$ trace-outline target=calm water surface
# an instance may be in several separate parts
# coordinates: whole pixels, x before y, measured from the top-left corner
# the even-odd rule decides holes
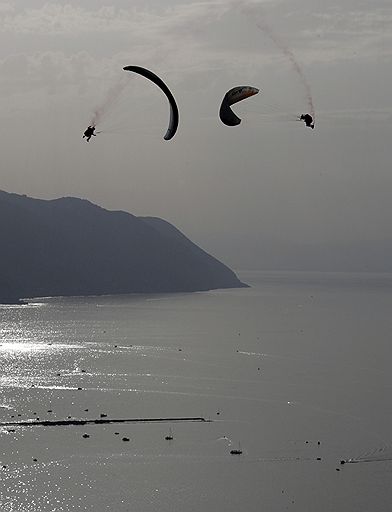
[[[214,421],[203,423],[93,425],[52,427],[0,427],[0,511],[5,512],[90,511],[207,511],[321,511],[383,512],[389,510],[392,496],[392,412],[391,407],[392,275],[370,275],[278,273],[244,273],[239,276],[253,288],[178,295],[40,299],[26,306],[0,306],[0,421],[75,419],[117,418],[201,416]],[[243,455],[229,455],[240,441]],[[164,440],[172,428],[173,441]],[[340,464],[340,460],[352,459],[356,463]]]

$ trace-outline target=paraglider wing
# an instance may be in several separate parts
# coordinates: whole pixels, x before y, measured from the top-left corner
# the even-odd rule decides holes
[[[166,133],[164,137],[165,140],[170,140],[175,134],[177,130],[179,121],[179,113],[177,105],[173,95],[167,86],[159,77],[149,70],[142,67],[136,66],[127,66],[123,68],[124,70],[134,72],[141,75],[150,80],[154,83],[164,92],[168,99],[170,106],[170,119],[168,128]]]
[[[235,126],[241,123],[241,119],[235,114],[231,108],[231,105],[243,100],[258,93],[259,89],[249,86],[239,86],[234,88],[233,88],[226,93],[221,104],[219,115],[222,122],[229,126]]]

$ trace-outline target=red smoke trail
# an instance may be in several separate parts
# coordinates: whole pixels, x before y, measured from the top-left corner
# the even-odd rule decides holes
[[[315,116],[315,110],[310,86],[303,71],[296,58],[292,50],[285,45],[264,20],[262,21],[256,21],[256,25],[261,31],[267,35],[267,36],[283,54],[287,57],[298,76],[300,81],[304,87],[306,94],[306,98],[310,113],[314,120]],[[258,15],[249,5],[245,5],[242,9],[245,15],[254,20]]]
[[[284,54],[289,60],[292,65],[305,89],[306,93],[306,97],[308,104],[310,112],[313,118],[315,117],[315,112],[311,90],[310,86],[303,71],[300,66],[294,54],[291,49],[285,46],[281,40],[277,37],[266,23],[257,22],[256,26],[268,36],[271,40]]]
[[[116,103],[119,99],[123,91],[127,85],[129,81],[129,77],[121,77],[118,82],[111,87],[107,93],[101,105],[97,107],[94,111],[93,115],[90,122],[90,126],[96,126],[100,122]]]

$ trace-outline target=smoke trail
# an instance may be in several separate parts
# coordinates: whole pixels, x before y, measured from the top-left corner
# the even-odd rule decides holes
[[[103,101],[99,106],[94,109],[93,115],[90,122],[90,125],[95,127],[103,120],[105,116],[115,105],[129,82],[129,77],[123,75],[108,91]]]
[[[267,35],[270,39],[284,54],[289,60],[293,68],[297,74],[301,82],[304,87],[306,93],[306,97],[310,112],[310,113],[314,119],[315,113],[313,100],[310,86],[303,71],[298,62],[294,54],[291,49],[284,45],[284,44],[276,35],[266,23],[256,22],[256,26]]]
[[[310,114],[315,118],[315,109],[311,89],[306,77],[293,52],[274,32],[265,20],[260,20],[258,14],[246,1],[242,5],[241,9],[244,14],[253,21],[256,19],[256,25],[274,44],[288,59],[292,66],[305,90],[306,99],[308,104]]]

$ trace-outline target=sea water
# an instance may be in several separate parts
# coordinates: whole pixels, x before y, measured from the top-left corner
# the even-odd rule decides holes
[[[1,512],[102,511],[254,512],[307,511],[384,512],[390,509],[392,494],[392,381],[391,364],[392,342],[392,275],[298,273],[240,273],[241,279],[250,284],[251,288],[183,294],[34,299],[27,305],[0,306],[0,446],[0,508]],[[211,421],[39,426],[39,421],[77,419],[173,418],[178,417],[201,417]],[[3,426],[8,422],[32,421],[30,426]],[[242,455],[232,455],[229,451],[240,448]]]

